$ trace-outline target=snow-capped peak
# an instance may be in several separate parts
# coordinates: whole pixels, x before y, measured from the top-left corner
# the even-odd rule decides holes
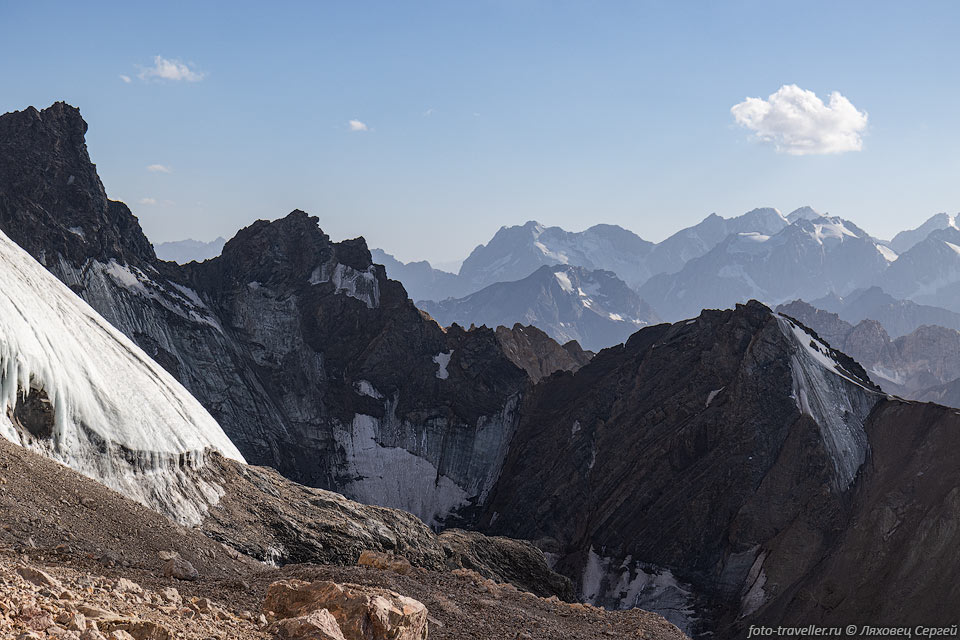
[[[787,221],[791,224],[799,220],[815,220],[824,216],[809,206],[803,206],[793,211],[786,216]]]

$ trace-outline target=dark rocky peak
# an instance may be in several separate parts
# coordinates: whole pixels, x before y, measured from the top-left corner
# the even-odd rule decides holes
[[[489,531],[535,539],[557,559],[556,568],[573,579],[582,598],[606,607],[644,606],[658,609],[689,633],[747,614],[816,565],[823,551],[820,538],[810,545],[809,530],[829,530],[837,524],[869,450],[863,424],[881,397],[858,365],[820,341],[814,332],[752,300],[731,310],[704,310],[697,318],[641,329],[623,345],[605,349],[575,373],[554,375],[535,386],[523,405],[522,414],[501,478],[480,521]],[[748,595],[761,567],[771,579],[755,603]]]
[[[309,216],[304,211],[296,210],[284,217],[273,221],[259,220],[241,230],[225,244],[221,256],[201,264],[187,266],[194,271],[215,276],[221,287],[227,287],[254,282],[264,285],[297,285],[307,282],[315,269],[335,257],[334,247],[329,238],[318,226],[318,218]]]
[[[102,184],[89,157],[84,138],[87,126],[77,109],[61,101],[41,111],[32,107],[0,116],[0,225],[11,238],[44,264],[50,255],[58,254],[77,267],[92,259],[107,262],[112,259],[143,268],[155,262],[155,255],[137,220],[123,203],[108,200]]]
[[[407,304],[407,295],[401,283],[387,279],[383,266],[373,263],[365,239],[357,238],[335,243],[318,227],[318,219],[298,209],[284,217],[273,221],[260,220],[238,232],[236,236],[226,243],[221,256],[202,263],[185,265],[180,270],[190,273],[197,287],[219,300],[245,286],[267,287],[276,294],[283,295],[317,286],[327,293],[341,293],[362,302],[371,310],[387,300],[391,305]]]

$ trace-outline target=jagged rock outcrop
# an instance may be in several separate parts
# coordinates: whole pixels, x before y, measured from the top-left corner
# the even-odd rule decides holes
[[[515,364],[526,371],[532,380],[537,381],[557,371],[575,371],[588,362],[593,355],[592,351],[584,351],[575,340],[560,345],[541,330],[533,326],[525,326],[518,323],[511,328],[499,326],[495,330],[496,336],[506,356]]]
[[[346,640],[426,640],[428,636],[428,611],[422,603],[393,591],[356,584],[339,584],[328,581],[307,582],[296,580],[282,580],[269,585],[262,609],[268,617],[279,621],[298,620],[320,611],[328,612],[335,620],[335,625]],[[278,630],[284,629],[286,625],[280,624]]]
[[[334,243],[317,227],[317,220],[298,210],[275,222],[260,221],[240,231],[215,259],[181,266],[157,260],[139,225],[123,204],[108,200],[84,145],[85,124],[75,108],[59,103],[43,111],[32,109],[0,116],[0,228],[170,372],[205,406],[251,463],[270,465],[296,481],[341,491],[362,501],[407,509],[435,524],[457,509],[482,499],[495,480],[515,423],[515,411],[529,378],[504,355],[493,330],[444,330],[416,309],[399,283],[387,279],[381,266],[374,265],[362,239]]]
[[[485,536],[477,532],[449,529],[439,534],[439,542],[443,548],[446,558],[446,566],[450,569],[467,569],[500,583],[508,583],[542,597],[556,596],[565,601],[573,601],[575,597],[572,580],[551,570],[542,551],[528,542],[509,538]]]

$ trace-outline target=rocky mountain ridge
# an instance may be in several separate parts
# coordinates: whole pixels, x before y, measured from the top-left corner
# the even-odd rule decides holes
[[[596,633],[638,634],[657,639],[680,640],[685,636],[659,616],[642,611],[614,612],[561,601],[549,590],[540,597],[528,591],[551,583],[528,583],[517,589],[508,579],[544,577],[563,588],[563,579],[549,571],[535,548],[515,541],[475,538],[471,544],[488,545],[479,553],[463,542],[425,544],[432,554],[418,555],[401,535],[394,539],[398,556],[362,547],[390,534],[375,523],[386,510],[356,505],[342,511],[347,500],[329,493],[324,502],[334,501],[334,508],[300,516],[326,525],[325,556],[313,556],[310,565],[268,566],[236,551],[238,542],[256,539],[261,546],[273,542],[238,520],[234,538],[223,544],[195,529],[184,528],[57,463],[0,439],[0,514],[0,635],[12,638],[78,640],[184,640],[275,638],[308,640],[311,625],[302,625],[300,635],[289,635],[289,624],[278,625],[275,600],[265,607],[272,584],[299,579],[332,581],[336,585],[355,585],[391,600],[396,596],[412,598],[427,612],[428,637],[455,640],[500,638],[509,633],[529,633],[546,638],[594,638]],[[351,624],[363,620],[364,609],[355,602],[337,618],[345,638],[396,638],[397,629],[368,636],[349,635]],[[257,480],[239,480],[248,487],[237,492],[246,499],[262,479],[283,491],[308,491],[264,470],[249,468]],[[303,504],[279,493],[273,506],[294,517]],[[440,540],[419,521],[423,542]],[[416,522],[411,515],[398,513],[394,516]],[[350,520],[349,526],[338,531],[338,523]],[[315,535],[306,527],[298,535]],[[352,536],[357,546],[343,545]],[[328,492],[313,491],[314,499]]]

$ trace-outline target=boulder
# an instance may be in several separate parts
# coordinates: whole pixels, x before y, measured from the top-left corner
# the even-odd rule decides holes
[[[162,568],[162,575],[165,577],[172,577],[181,580],[190,581],[197,580],[199,576],[198,572],[194,566],[189,562],[179,557],[174,557],[167,561]]]
[[[281,640],[346,640],[334,616],[327,609],[320,609],[298,617],[279,620],[270,626],[269,631]]]
[[[21,566],[16,568],[17,573],[25,580],[35,585],[55,589],[63,589],[62,584],[55,578],[43,571],[34,567],[28,566]]]
[[[262,609],[265,614],[275,620],[303,617],[324,608],[335,618],[346,640],[426,640],[428,631],[426,607],[422,603],[389,590],[373,587],[351,584],[339,584],[327,581],[306,582],[298,580],[284,580],[270,584]]]

